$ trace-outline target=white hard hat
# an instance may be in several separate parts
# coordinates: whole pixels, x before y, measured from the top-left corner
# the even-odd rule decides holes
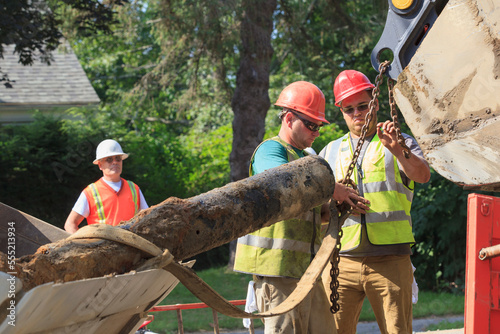
[[[93,162],[93,164],[98,164],[98,160],[108,157],[113,156],[121,155],[123,161],[125,159],[130,155],[128,154],[123,152],[123,151],[120,145],[117,141],[110,139],[106,139],[99,144],[96,150],[96,158]]]

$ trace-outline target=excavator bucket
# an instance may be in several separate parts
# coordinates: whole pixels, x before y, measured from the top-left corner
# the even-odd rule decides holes
[[[500,191],[500,38],[500,0],[450,0],[444,8],[416,51],[408,65],[397,78],[394,94],[397,104],[413,134],[422,148],[428,161],[435,170],[444,177],[468,189],[491,191]]]
[[[40,246],[60,240],[71,235],[64,230],[57,227],[0,202],[0,251],[9,255],[11,254],[17,257],[35,253]]]
[[[51,282],[38,286],[27,292],[22,291],[22,283],[16,276],[16,272],[0,272],[0,304],[7,306],[2,311],[3,320],[0,324],[0,333],[109,333],[135,333],[146,319],[148,310],[162,301],[175,287],[180,282],[174,275],[162,269],[152,269],[139,272],[134,271],[121,275],[112,275],[63,283]],[[67,238],[70,234],[59,228],[0,202],[0,251],[8,256],[10,260],[35,253],[40,246]],[[195,261],[190,261],[181,265],[192,267]]]

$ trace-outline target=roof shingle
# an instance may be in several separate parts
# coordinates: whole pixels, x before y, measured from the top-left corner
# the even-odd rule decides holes
[[[4,46],[4,58],[0,60],[0,68],[2,72],[6,73],[11,81],[12,89],[0,83],[0,110],[53,108],[58,106],[63,107],[79,106],[99,103],[100,99],[91,85],[76,56],[70,47],[66,46],[53,52],[53,59],[50,66],[37,60],[32,66],[24,66],[18,62],[19,56],[13,53],[14,45]]]

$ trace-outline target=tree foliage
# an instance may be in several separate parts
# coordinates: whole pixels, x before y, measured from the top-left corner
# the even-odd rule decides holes
[[[15,44],[15,53],[19,54],[19,61],[24,65],[32,65],[34,58],[34,52],[40,53],[41,60],[50,63],[51,56],[51,52],[55,50],[59,44],[59,40],[62,36],[58,28],[59,21],[48,7],[45,2],[24,0],[14,1],[3,0],[0,4],[0,58],[3,58],[3,45],[11,44]]]
[[[32,124],[24,126],[5,126],[0,128],[0,144],[1,148],[0,163],[0,182],[2,189],[0,196],[0,201],[62,228],[65,219],[71,208],[71,200],[76,201],[75,189],[82,188],[94,177],[88,159],[96,151],[92,141],[97,138],[91,133],[86,133],[87,137],[83,140],[78,140],[78,134],[65,132],[63,121],[46,118],[38,115]]]
[[[417,269],[415,275],[420,286],[424,289],[462,291],[465,287],[465,263],[467,227],[467,209],[468,195],[472,193],[445,179],[433,171],[429,183],[416,186],[415,197],[412,208],[413,230],[417,243],[414,247],[413,263]],[[485,194],[494,195],[493,193],[481,192]]]
[[[38,59],[49,64],[51,60],[51,54],[60,44],[63,36],[60,29],[63,19],[58,13],[59,6],[68,5],[75,10],[73,23],[82,34],[88,36],[97,31],[110,33],[110,25],[115,22],[114,17],[113,7],[122,5],[128,0],[110,0],[106,1],[86,0],[36,0],[32,1],[26,0],[1,0],[0,5],[0,58],[3,58],[3,45],[15,44],[14,52],[19,55],[19,61],[24,65],[32,65],[34,60]]]

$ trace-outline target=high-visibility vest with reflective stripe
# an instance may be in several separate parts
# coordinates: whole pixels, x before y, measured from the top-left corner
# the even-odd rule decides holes
[[[316,253],[321,243],[320,227],[321,225],[320,206],[293,219],[278,222],[268,227],[263,228],[238,239],[234,267],[235,271],[264,276],[278,276],[300,278],[306,270],[312,259],[312,254]],[[277,136],[268,140],[275,140],[286,148],[289,162],[300,158],[296,151],[288,144]],[[250,175],[252,175],[252,165],[257,147],[252,157],[250,165]]]
[[[129,220],[139,211],[140,205],[140,191],[138,186],[131,181],[128,181],[122,178],[121,189],[116,193],[102,178],[91,184],[84,189],[84,193],[88,201],[90,213],[86,219],[88,224],[104,223],[113,226],[117,225],[122,221]]]
[[[366,228],[369,241],[375,245],[388,245],[414,243],[410,211],[413,198],[414,181],[411,181],[408,187],[403,184],[396,158],[383,145],[376,133],[368,146],[361,162],[362,180],[359,179],[358,166],[355,167],[352,176],[357,185],[361,185],[362,195],[371,202],[370,208],[365,216]],[[336,180],[344,179],[353,155],[353,148],[348,134],[326,146],[325,157],[334,171]],[[361,236],[361,216],[350,216],[343,225],[343,236],[341,242],[341,251],[345,252],[354,249],[360,244]]]

